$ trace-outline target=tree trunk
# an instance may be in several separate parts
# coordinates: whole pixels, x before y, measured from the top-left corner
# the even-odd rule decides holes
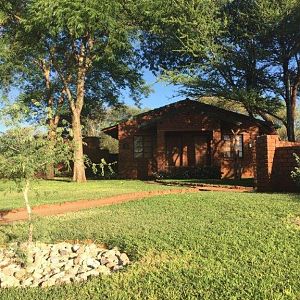
[[[54,151],[56,136],[57,138],[56,128],[50,123],[53,123],[51,119],[50,122],[48,133],[48,138],[50,142],[50,148],[51,146],[53,151]],[[53,163],[49,163],[49,164],[47,167],[46,174],[46,178],[49,179],[53,179],[55,175],[55,167]]]
[[[52,61],[48,62],[46,60],[42,60],[40,65],[43,72],[44,76],[46,91],[46,96],[48,108],[48,116],[47,123],[49,127],[48,132],[48,139],[53,151],[54,151],[55,144],[57,135],[57,131],[58,123],[60,119],[60,111],[62,107],[64,100],[64,96],[65,92],[62,88],[61,94],[57,101],[55,100],[54,95],[55,92],[51,90],[51,67]],[[47,167],[46,174],[46,179],[53,179],[55,175],[54,163],[50,163]]]
[[[295,141],[295,111],[296,107],[294,101],[295,101],[291,95],[290,100],[290,101],[286,103],[287,124],[287,136],[289,141]]]
[[[291,88],[290,75],[289,69],[288,60],[284,60],[282,67],[283,67],[283,75],[285,90],[286,115],[287,125],[286,124],[287,132],[287,137],[289,141],[295,141],[295,130],[294,126],[295,120],[295,106],[293,103],[293,96],[291,92]]]
[[[76,109],[75,109],[72,114],[72,124],[74,143],[74,162],[73,177],[73,181],[75,181],[79,183],[86,182],[85,168],[84,163],[83,144],[81,128],[80,116],[80,112]]]
[[[81,113],[83,106],[84,102],[85,90],[85,79],[87,68],[86,48],[84,44],[82,44],[80,49],[80,54],[78,60],[77,85],[76,94],[76,102],[71,101],[72,119],[72,125],[74,140],[74,161],[73,180],[79,183],[86,182],[85,168],[84,164],[83,143],[82,137],[81,120]]]
[[[296,138],[295,133],[295,127],[296,109],[297,99],[300,83],[300,62],[298,59],[297,62],[297,67],[298,65],[296,77],[294,79],[293,84],[291,89],[290,102],[290,109],[288,117],[289,117],[290,121],[288,124],[289,124],[290,141],[295,141]]]
[[[288,140],[294,142],[295,140],[295,127],[296,107],[298,90],[298,83],[296,83],[296,84],[292,86],[291,91],[289,94],[289,98],[286,102],[287,123],[287,132]]]
[[[29,244],[32,243],[33,239],[33,232],[32,215],[32,211],[29,203],[28,196],[29,189],[30,183],[28,179],[25,184],[25,186],[23,190],[23,195],[26,208],[28,216],[29,225],[28,242]]]
[[[69,85],[72,78],[71,76],[64,77],[60,72],[60,76],[64,84],[64,88],[69,102],[72,113],[72,125],[74,145],[74,158],[73,180],[79,183],[86,182],[85,168],[84,164],[83,143],[82,137],[81,122],[81,112],[84,104],[85,88],[86,74],[90,61],[87,57],[86,50],[86,46],[82,41],[80,48],[80,53],[77,55],[75,55],[78,62],[78,66],[76,84],[76,97],[73,97],[72,92]],[[89,45],[91,49],[92,46],[92,40],[89,40]]]

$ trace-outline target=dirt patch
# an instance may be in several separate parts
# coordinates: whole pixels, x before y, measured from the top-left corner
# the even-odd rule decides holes
[[[126,202],[145,198],[155,196],[162,195],[177,194],[191,192],[198,192],[198,189],[188,188],[190,189],[177,189],[156,191],[131,193],[113,196],[108,198],[98,199],[82,200],[70,202],[66,202],[58,204],[44,205],[33,207],[32,211],[34,215],[39,216],[46,216],[64,214],[64,213],[80,211],[81,210],[104,206]],[[13,222],[27,220],[27,214],[26,210],[22,208],[4,212],[0,212],[0,224],[8,224]]]

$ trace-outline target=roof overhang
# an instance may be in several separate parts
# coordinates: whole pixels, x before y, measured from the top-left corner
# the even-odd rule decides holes
[[[102,129],[101,131],[115,139],[118,139],[118,124]]]

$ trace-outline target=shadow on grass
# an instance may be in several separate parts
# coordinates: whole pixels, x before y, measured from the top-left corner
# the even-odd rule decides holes
[[[2,240],[4,236],[5,243],[15,242],[15,241],[19,240],[19,236],[11,231],[9,230],[7,230],[7,226],[11,226],[11,224],[4,224],[6,225],[1,225],[0,228],[0,235],[2,236]]]
[[[72,178],[66,177],[55,177],[51,179],[45,179],[45,181],[49,181],[60,182],[73,182]]]
[[[235,186],[250,187],[254,187],[254,179],[252,178],[248,178],[246,179],[235,180],[233,179],[162,179],[158,180],[159,183],[163,183],[168,184],[168,183],[173,184],[177,184],[175,183],[182,184],[205,184],[210,185],[231,186]]]
[[[280,195],[281,194],[289,200],[296,202],[299,204],[300,204],[300,193],[282,193],[281,191]]]

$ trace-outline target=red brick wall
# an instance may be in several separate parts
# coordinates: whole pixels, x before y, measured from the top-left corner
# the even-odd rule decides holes
[[[266,135],[258,137],[256,144],[256,183],[258,191],[277,191],[292,192],[297,190],[297,187],[291,178],[291,172],[296,165],[296,162],[293,153],[300,155],[300,143],[292,142],[280,141],[277,135]]]

